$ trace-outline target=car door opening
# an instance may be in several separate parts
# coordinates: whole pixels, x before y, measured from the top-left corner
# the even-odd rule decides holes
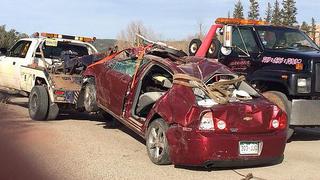
[[[155,103],[172,87],[173,78],[172,74],[163,68],[157,65],[153,65],[144,76],[141,81],[140,84],[140,88],[138,88],[137,93],[137,99],[136,103],[133,107],[134,111],[134,114],[139,117],[146,118],[149,112]]]

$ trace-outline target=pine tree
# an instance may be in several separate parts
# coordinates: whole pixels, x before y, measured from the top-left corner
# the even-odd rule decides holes
[[[271,22],[272,16],[272,7],[269,1],[268,3],[266,13],[265,21],[267,22]]]
[[[271,23],[275,25],[280,25],[282,24],[281,20],[282,18],[280,6],[278,0],[276,0],[274,4],[274,8],[273,9]]]
[[[293,26],[296,22],[297,24],[296,14],[297,16],[297,11],[296,4],[295,0],[283,0],[282,5],[283,6],[282,13],[282,24],[286,26]]]
[[[312,18],[311,27],[311,37],[315,42],[316,38],[316,23],[314,18]]]
[[[310,31],[310,27],[304,20],[300,28],[300,29],[306,33],[309,33]]]
[[[250,2],[250,9],[248,13],[248,19],[259,19],[260,14],[259,13],[259,5],[257,1],[255,0],[249,0]]]
[[[240,0],[238,0],[238,1],[235,5],[234,11],[233,13],[233,17],[236,18],[242,18],[242,19],[244,18],[243,7],[243,6]]]

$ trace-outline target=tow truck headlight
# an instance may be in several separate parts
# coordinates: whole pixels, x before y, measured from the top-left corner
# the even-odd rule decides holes
[[[311,91],[311,79],[309,78],[299,78],[297,81],[297,92],[300,93],[310,93]]]
[[[204,114],[201,119],[199,127],[199,130],[206,130],[204,131],[212,130],[213,132],[214,128],[213,116],[212,112],[208,112]]]
[[[303,87],[307,86],[307,79],[298,79],[297,83],[298,87]]]

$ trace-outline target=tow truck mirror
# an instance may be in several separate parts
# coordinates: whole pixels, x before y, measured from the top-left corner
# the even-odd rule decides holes
[[[6,55],[7,53],[8,52],[6,48],[0,48],[0,55]]]
[[[232,51],[232,37],[233,27],[228,25],[225,25],[223,29],[223,40],[224,38],[223,42],[223,46],[221,48],[221,53],[226,56],[230,55]]]
[[[223,43],[224,41],[223,45],[224,47],[231,48],[232,46],[232,33],[233,27],[228,25],[225,25],[224,28],[224,39]]]

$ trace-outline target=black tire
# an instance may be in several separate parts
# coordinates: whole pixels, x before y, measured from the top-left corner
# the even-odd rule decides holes
[[[29,107],[29,113],[30,117],[34,120],[46,120],[47,118],[48,111],[49,107],[49,98],[48,93],[46,88],[42,86],[34,86],[31,91],[31,92],[29,96],[29,103],[28,101]]]
[[[221,44],[219,40],[217,39],[213,39],[209,49],[208,50],[207,54],[206,55],[207,58],[211,58],[213,59],[218,58],[219,52],[221,48]]]
[[[148,128],[146,136],[146,142],[147,152],[150,159],[154,164],[160,165],[164,165],[171,164],[169,153],[169,145],[166,137],[166,133],[168,129],[168,125],[165,123],[163,119],[160,118],[153,121]]]
[[[98,104],[97,106],[96,95],[96,88],[94,82],[90,81],[85,85],[84,96],[84,106],[86,111],[89,112],[97,112],[99,109]]]
[[[199,39],[192,39],[189,45],[189,54],[190,56],[194,56],[196,54],[200,47],[202,43],[203,42]]]
[[[267,99],[279,106],[282,110],[286,112],[287,116],[287,136],[287,140],[289,140],[293,134],[294,133],[294,129],[290,128],[290,123],[291,105],[291,101],[289,101],[285,94],[281,93],[283,92],[275,91],[267,91],[263,93],[262,93]]]
[[[0,103],[6,103],[8,101],[9,95],[5,93],[0,91]]]
[[[57,104],[55,103],[50,103],[48,110],[47,120],[55,120],[59,114],[59,108]]]

